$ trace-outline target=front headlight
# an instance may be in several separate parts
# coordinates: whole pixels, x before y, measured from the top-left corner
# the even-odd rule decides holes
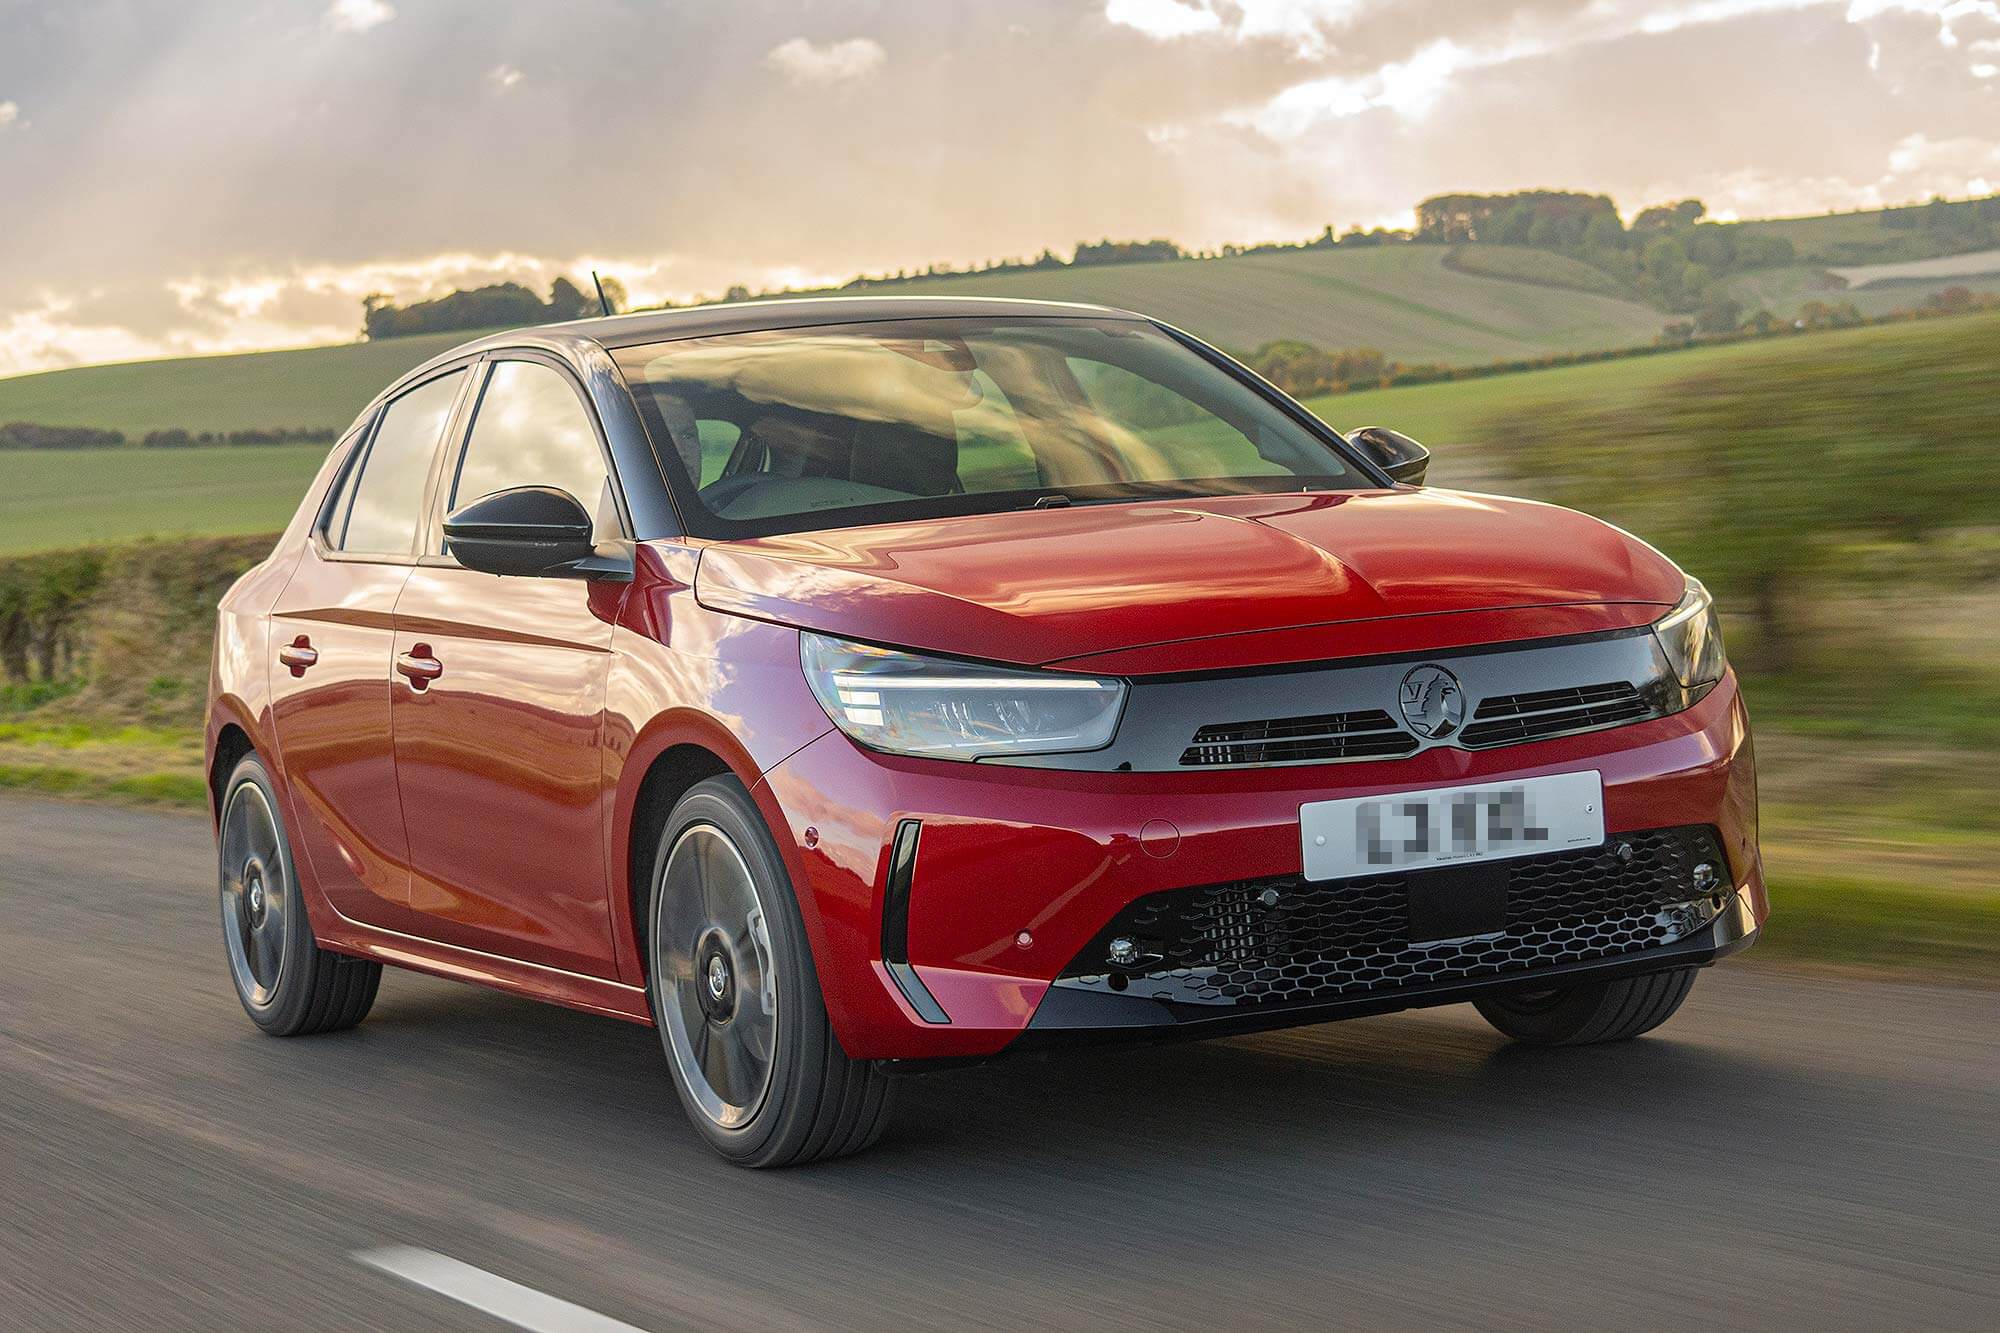
[[[801,632],[801,661],[810,687],[836,726],[860,744],[894,753],[961,760],[983,757],[1092,750],[1110,743],[1126,691],[1122,680],[1005,668],[928,657]]]
[[[1669,615],[1654,625],[1654,633],[1683,686],[1689,689],[1719,681],[1727,665],[1719,620],[1709,593],[1699,580],[1688,576],[1684,597]]]

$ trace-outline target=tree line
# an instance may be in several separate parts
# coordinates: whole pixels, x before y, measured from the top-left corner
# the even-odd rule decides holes
[[[375,340],[429,333],[540,324],[593,317],[602,313],[597,297],[563,275],[553,280],[547,300],[519,283],[505,282],[468,290],[457,290],[435,299],[398,307],[386,293],[372,293],[363,299],[365,337]],[[601,279],[606,302],[615,313],[627,304],[627,294],[617,279]]]
[[[961,266],[943,263],[855,276],[841,290],[890,286],[940,277],[1223,258],[1278,252],[1408,244],[1520,246],[1564,254],[1609,275],[1622,290],[1669,313],[1688,315],[1699,333],[1726,333],[1740,327],[1744,313],[1725,280],[1743,272],[1792,265],[1798,258],[1791,240],[1741,224],[1710,221],[1703,201],[1688,199],[1647,206],[1627,225],[1609,195],[1530,189],[1490,195],[1460,193],[1436,196],[1419,203],[1413,229],[1325,228],[1309,240],[1195,249],[1168,239],[1078,241],[1067,260],[1048,248],[1032,258],[1005,258]],[[596,298],[566,277],[558,277],[545,300],[520,283],[503,282],[401,307],[379,292],[364,299],[364,333],[371,339],[510,326],[588,317],[599,313]],[[2000,196],[1893,208],[1878,214],[1883,229],[1945,231],[1960,249],[2000,241]],[[800,294],[793,288],[755,290],[735,283],[721,297],[728,302]],[[626,293],[613,279],[603,280],[614,310],[626,308]],[[1874,257],[1856,252],[1856,263]]]
[[[66,426],[24,422],[0,423],[0,450],[54,450],[140,448],[237,447],[303,444],[332,444],[339,432],[329,428],[242,429],[227,431],[192,431],[181,428],[156,429],[134,438],[121,431],[89,426]]]
[[[1975,292],[1961,285],[1927,295],[1919,305],[1875,316],[1864,315],[1852,302],[1807,301],[1794,319],[1780,319],[1765,310],[1734,328],[1710,332],[1699,330],[1693,320],[1672,321],[1652,343],[1505,359],[1467,366],[1397,362],[1370,348],[1329,350],[1296,339],[1268,342],[1251,353],[1238,353],[1237,358],[1292,396],[1304,398],[1328,394],[1470,379],[1647,356],[1688,347],[1928,319],[1943,316],[2000,311],[2000,294]]]

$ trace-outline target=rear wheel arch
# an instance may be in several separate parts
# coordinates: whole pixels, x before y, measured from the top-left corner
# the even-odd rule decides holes
[[[258,750],[246,729],[234,721],[223,723],[217,731],[208,773],[208,782],[212,818],[219,820],[227,782],[241,760]]]

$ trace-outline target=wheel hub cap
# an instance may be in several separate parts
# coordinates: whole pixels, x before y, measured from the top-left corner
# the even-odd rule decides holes
[[[734,972],[730,957],[728,940],[719,932],[712,932],[703,941],[698,952],[700,984],[697,999],[705,1018],[714,1023],[725,1023],[732,1017],[735,1004]]]
[[[266,896],[261,865],[253,861],[246,869],[244,876],[246,887],[246,902],[252,928],[261,927],[266,915]]]

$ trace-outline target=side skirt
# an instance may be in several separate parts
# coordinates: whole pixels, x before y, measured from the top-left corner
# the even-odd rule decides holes
[[[532,999],[650,1026],[654,1025],[645,990],[615,981],[573,973],[404,934],[339,917],[337,936],[320,938],[319,944],[328,950],[448,979],[479,984]]]

